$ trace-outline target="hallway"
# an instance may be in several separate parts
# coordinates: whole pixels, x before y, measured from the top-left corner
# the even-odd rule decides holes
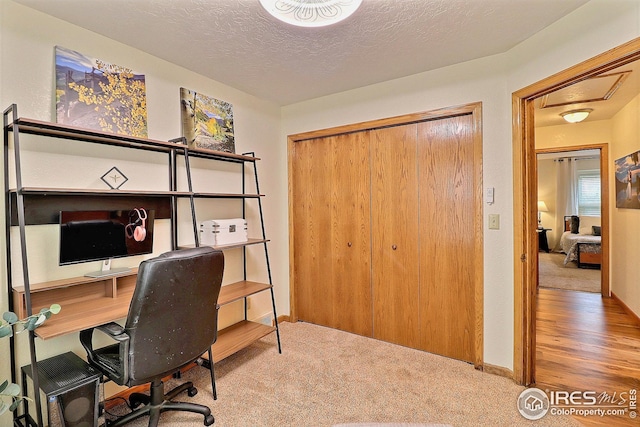
[[[608,405],[622,403],[622,397],[628,401],[622,407],[628,408],[630,390],[640,391],[640,324],[631,316],[612,298],[602,298],[599,294],[548,289],[540,289],[538,293],[536,357],[536,386],[542,390],[581,391],[595,391],[597,396],[604,392],[613,397]],[[638,425],[638,419],[631,419],[628,413],[621,417],[605,416],[576,417],[580,422],[590,426],[614,426]]]

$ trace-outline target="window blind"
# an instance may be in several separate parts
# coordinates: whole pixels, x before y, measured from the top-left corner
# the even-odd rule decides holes
[[[600,174],[599,170],[580,170],[578,173],[578,212],[580,216],[601,216],[601,187]]]

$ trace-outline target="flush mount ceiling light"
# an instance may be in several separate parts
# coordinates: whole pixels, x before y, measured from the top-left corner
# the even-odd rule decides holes
[[[570,123],[577,123],[582,121],[586,119],[593,109],[582,109],[580,110],[574,110],[565,112],[560,114],[564,119],[566,121]]]
[[[288,24],[305,27],[318,27],[332,25],[345,19],[351,15],[358,9],[363,0],[259,0],[266,11],[276,18]]]

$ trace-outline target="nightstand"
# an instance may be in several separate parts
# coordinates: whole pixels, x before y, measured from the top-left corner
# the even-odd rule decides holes
[[[536,230],[538,234],[539,251],[544,251],[548,253],[550,252],[547,236],[547,231],[551,231],[553,229],[549,229],[543,228],[542,229],[538,229]]]

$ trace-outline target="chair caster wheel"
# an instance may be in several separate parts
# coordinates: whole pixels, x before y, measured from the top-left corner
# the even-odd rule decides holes
[[[214,424],[215,420],[213,415],[209,415],[205,417],[204,425],[206,426],[210,426],[210,425]]]
[[[194,387],[190,387],[187,391],[189,397],[194,397],[198,392],[197,388]],[[208,423],[207,425],[209,425]]]

